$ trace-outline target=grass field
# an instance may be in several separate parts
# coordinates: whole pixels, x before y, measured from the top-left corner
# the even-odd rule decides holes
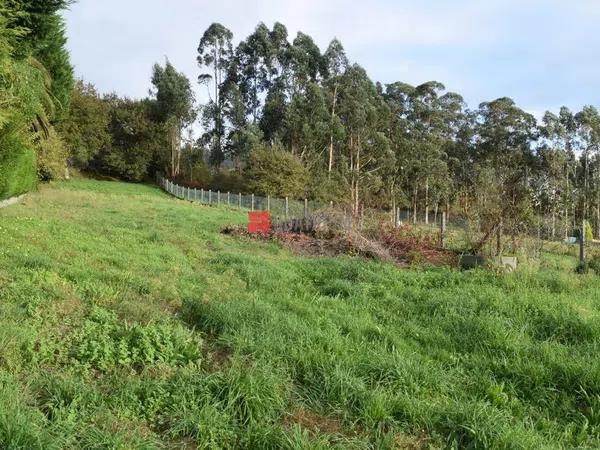
[[[98,448],[246,448],[250,449],[375,448],[600,448],[600,277],[574,275],[575,260],[563,255],[545,254],[540,267],[503,276],[483,271],[461,272],[448,269],[398,269],[391,265],[351,258],[315,259],[297,257],[275,245],[219,234],[225,224],[243,223],[245,217],[238,212],[195,205],[173,199],[148,186],[93,181],[48,185],[19,205],[0,211],[0,449]]]

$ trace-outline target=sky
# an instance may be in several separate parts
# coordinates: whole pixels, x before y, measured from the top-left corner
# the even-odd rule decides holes
[[[341,40],[350,59],[364,67],[374,81],[385,83],[401,81],[416,85],[431,80],[441,81],[449,90],[460,93],[473,109],[481,102],[505,96],[513,98],[519,106],[539,117],[547,110],[557,111],[563,104],[575,110],[587,104],[600,106],[600,33],[596,30],[600,19],[600,0],[369,0],[301,0],[292,2],[283,0],[79,0],[65,14],[71,53],[77,77],[93,83],[104,93],[113,92],[136,99],[148,95],[152,65],[167,58],[194,82],[201,71],[196,64],[196,49],[203,32],[212,22],[220,22],[234,33],[236,43],[248,36],[260,21],[271,27],[276,20],[286,25],[291,40],[299,30],[311,35],[323,51],[334,36]],[[197,86],[199,99],[204,97],[204,88]]]

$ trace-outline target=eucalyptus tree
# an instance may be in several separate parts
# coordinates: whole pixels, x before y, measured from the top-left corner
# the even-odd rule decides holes
[[[580,112],[575,115],[575,121],[577,125],[577,140],[579,147],[581,156],[582,170],[580,181],[582,219],[585,220],[590,216],[590,210],[594,209],[596,218],[596,233],[600,232],[600,189],[598,189],[600,182],[600,171],[596,170],[596,174],[592,174],[591,169],[592,165],[600,156],[600,115],[597,109],[592,106],[585,106]],[[595,202],[594,207],[591,207],[593,201]]]
[[[271,63],[271,40],[270,31],[264,23],[260,23],[249,37],[240,43],[236,49],[235,54],[235,62],[237,69],[238,87],[245,100],[247,111],[252,117],[253,124],[257,122],[261,103],[261,93],[267,88],[269,77],[272,72]]]
[[[424,193],[424,212],[425,222],[429,221],[430,202],[433,197],[436,210],[442,199],[448,200],[450,188],[447,152],[451,143],[455,142],[460,126],[464,103],[459,95],[452,93],[444,93],[445,87],[440,82],[431,81],[415,87],[399,82],[386,86],[385,98],[392,111],[390,134],[398,163],[397,172],[409,186],[412,196],[413,220],[416,221],[419,190]],[[395,185],[398,180],[398,176],[390,178]]]
[[[290,91],[290,97],[303,93],[309,82],[318,82],[326,71],[325,60],[321,54],[320,49],[311,37],[299,31],[288,51],[289,74],[288,80]]]
[[[241,171],[253,148],[258,148],[263,139],[262,133],[257,125],[248,121],[243,97],[237,85],[231,83],[226,92],[225,108],[224,110],[228,119],[227,138],[225,149],[226,156],[234,162],[235,168]]]
[[[323,161],[322,157],[327,145],[329,126],[329,114],[323,90],[316,82],[308,82],[304,88],[304,93],[293,97],[286,111],[284,122],[284,139],[290,152],[304,162],[306,166],[316,170],[323,170]]]
[[[478,122],[476,126],[476,167],[479,172],[478,189],[481,195],[479,199],[479,209],[489,228],[498,230],[500,240],[501,232],[505,229],[515,234],[531,219],[532,209],[532,199],[530,185],[531,169],[534,156],[532,145],[537,138],[535,117],[518,108],[511,98],[500,98],[499,99],[481,104],[478,111]]]
[[[350,198],[354,215],[359,214],[361,204],[365,196],[364,191],[376,191],[380,189],[383,183],[382,173],[385,166],[394,164],[394,158],[385,130],[386,126],[385,122],[389,116],[389,110],[383,99],[363,68],[354,63],[344,74],[340,83],[339,114],[345,130],[347,152],[345,174],[348,178],[348,183],[350,190]]]
[[[178,72],[167,59],[164,68],[156,63],[153,68],[152,81],[154,88],[156,116],[160,122],[164,123],[169,133],[170,148],[168,166],[168,173],[174,177],[179,176],[181,169],[182,135],[184,129],[192,125],[197,116],[195,108],[195,97],[189,79],[182,73]]]
[[[259,125],[266,141],[272,145],[277,139],[281,139],[284,126],[284,120],[287,114],[288,105],[285,80],[281,78],[279,78],[273,82],[266,96],[263,110]]]
[[[223,112],[224,96],[222,92],[225,85],[233,54],[233,48],[232,43],[233,35],[231,31],[219,23],[212,23],[204,33],[199,44],[197,61],[200,68],[206,68],[211,71],[199,75],[199,83],[208,85],[212,82],[213,92],[209,92],[210,101],[203,111],[203,122],[211,125],[205,137],[211,148],[211,162],[216,165],[220,164],[225,158],[223,144],[223,140],[225,133],[225,123]]]
[[[564,236],[568,237],[569,225],[569,212],[574,203],[574,178],[571,179],[575,173],[575,156],[573,152],[574,136],[576,125],[573,114],[564,106],[558,115],[548,111],[544,115],[539,127],[540,133],[540,146],[538,153],[542,170],[540,171],[541,181],[539,189],[541,196],[545,198],[547,205],[546,209],[551,215],[551,236],[556,238],[557,230],[557,218],[559,211],[563,211],[563,228]]]
[[[348,68],[349,62],[342,44],[338,39],[334,39],[330,43],[323,57],[325,61],[326,75],[324,83],[329,95],[330,122],[329,139],[328,166],[328,176],[331,177],[334,161],[334,141],[341,136],[341,125],[339,117],[337,113],[338,94],[341,77]]]

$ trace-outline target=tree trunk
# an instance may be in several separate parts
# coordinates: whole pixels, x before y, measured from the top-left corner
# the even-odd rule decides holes
[[[415,224],[416,226],[417,220],[417,203],[418,189],[418,185],[416,182],[415,184],[413,196],[413,224]]]
[[[333,126],[335,115],[336,106],[337,100],[337,95],[338,85],[336,81],[334,88],[334,92],[332,108],[331,117],[330,143],[329,148],[329,157],[328,172],[328,176],[330,179],[333,165]]]
[[[352,216],[355,218],[357,214],[355,207],[357,195],[356,182],[355,164],[354,153],[354,140],[352,130],[350,132],[350,143],[349,147],[350,151],[350,162],[351,184],[351,206]]]
[[[355,190],[356,194],[355,201],[355,208],[357,215],[359,211],[360,201],[360,193],[359,189],[360,173],[361,166],[360,163],[361,143],[359,137],[357,137],[357,141],[356,162],[356,171]]]
[[[428,177],[425,182],[425,224],[428,225],[429,223],[429,184]]]
[[[502,240],[503,224],[502,219],[496,229],[496,256],[501,256],[502,250]]]

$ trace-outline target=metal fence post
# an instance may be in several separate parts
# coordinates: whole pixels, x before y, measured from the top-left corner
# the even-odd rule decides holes
[[[238,195],[238,206],[241,211],[242,208],[242,195],[240,192]]]
[[[285,197],[285,217],[287,220],[289,213],[289,198],[287,197]]]
[[[270,195],[268,195],[267,200],[267,211],[269,211],[270,213],[271,207],[271,199]]]
[[[308,199],[304,199],[304,218],[307,219],[308,217]]]
[[[229,207],[231,203],[230,198],[230,192],[227,192],[227,203]]]
[[[254,194],[251,194],[251,211],[254,211],[255,205],[255,201]]]
[[[212,190],[209,190],[209,195],[208,204],[211,205],[212,203]]]

